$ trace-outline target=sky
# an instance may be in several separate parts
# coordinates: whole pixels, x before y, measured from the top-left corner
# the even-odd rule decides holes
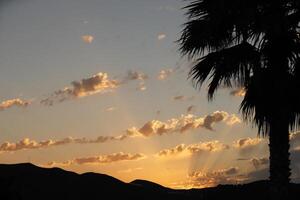
[[[29,162],[42,167],[58,167],[79,173],[90,172],[105,173],[127,182],[137,179],[145,179],[173,188],[209,187],[219,184],[248,182],[268,178],[268,139],[257,137],[257,128],[250,123],[244,122],[238,107],[243,98],[242,88],[220,89],[213,100],[208,103],[205,84],[200,90],[194,87],[187,74],[193,63],[180,55],[177,41],[180,37],[182,25],[186,21],[183,8],[187,3],[180,0],[50,0],[0,0],[0,163],[14,163]],[[291,133],[292,182],[300,181],[300,132]]]

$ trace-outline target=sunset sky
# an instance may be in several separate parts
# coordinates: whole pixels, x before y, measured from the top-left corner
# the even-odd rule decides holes
[[[244,123],[238,107],[244,95],[240,88],[220,89],[213,102],[207,102],[205,85],[200,91],[194,88],[188,74],[192,62],[180,56],[177,42],[185,19],[183,7],[187,3],[179,0],[16,0],[0,0],[0,163],[11,163],[30,162],[43,167],[59,167],[80,173],[91,171],[108,174],[127,182],[137,179],[145,179],[173,188],[207,187],[222,183],[232,183],[247,182],[268,177],[268,139],[257,138],[257,129],[250,123]],[[292,181],[300,181],[300,131],[291,134]]]

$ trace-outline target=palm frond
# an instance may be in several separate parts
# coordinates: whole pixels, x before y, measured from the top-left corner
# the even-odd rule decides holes
[[[196,87],[200,87],[208,78],[210,80],[208,92],[208,97],[211,101],[215,92],[218,88],[221,85],[229,87],[233,85],[238,86],[242,86],[246,84],[250,77],[251,72],[254,68],[258,68],[260,64],[260,55],[258,51],[253,46],[248,43],[244,42],[235,46],[212,53],[198,60],[198,62],[191,70],[188,77],[192,78],[193,82]]]

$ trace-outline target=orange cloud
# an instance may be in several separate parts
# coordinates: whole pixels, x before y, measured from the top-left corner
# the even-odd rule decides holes
[[[24,100],[17,98],[15,99],[11,99],[4,101],[0,103],[0,111],[2,111],[8,109],[12,107],[26,107],[32,103],[29,101]]]
[[[233,142],[233,147],[234,147],[240,151],[238,152],[244,155],[249,155],[259,147],[263,147],[265,146],[260,146],[265,144],[264,139],[258,138],[243,138]]]
[[[187,115],[183,115],[179,118],[173,118],[164,122],[157,120],[151,120],[146,123],[139,129],[135,127],[126,130],[127,136],[131,136],[135,137],[138,136],[142,136],[147,137],[155,135],[162,135],[177,132],[183,133],[195,129],[200,128],[205,128],[209,130],[214,130],[212,126],[216,123],[223,121],[228,125],[233,125],[241,122],[240,121],[236,115],[232,114],[231,115],[224,111],[216,111],[211,114],[204,117],[197,117],[194,115],[189,114]]]
[[[168,149],[161,150],[157,155],[161,157],[166,157],[180,155],[178,154],[184,153],[187,155],[196,154],[194,153],[211,152],[216,152],[224,150],[229,149],[229,146],[222,143],[216,140],[214,141],[205,142],[194,144],[189,145],[181,144],[176,146],[176,147]]]
[[[68,137],[60,140],[50,140],[52,139],[36,142],[38,141],[32,140],[28,138],[23,139],[16,143],[5,142],[0,145],[0,152],[11,152],[28,149],[37,149],[46,148],[54,146],[58,146],[70,144],[87,144],[100,143],[104,143],[110,141],[119,141],[125,139],[125,136],[120,135],[122,136],[99,136],[99,137],[95,139],[77,138]]]
[[[64,88],[65,89],[55,91],[51,96],[45,99],[41,100],[41,103],[45,105],[51,106],[52,105],[56,102],[62,102],[66,100],[82,97],[88,96],[109,91],[118,87],[119,85],[118,81],[114,80],[110,80],[107,73],[103,73],[101,72],[97,74],[85,79],[83,79],[80,81],[74,81],[70,84],[73,86]]]
[[[244,97],[246,92],[244,88],[237,88],[239,89],[232,90],[230,93],[230,95],[240,97]]]
[[[113,141],[121,141],[129,138],[142,137],[149,137],[159,135],[169,134],[177,132],[182,133],[195,129],[200,128],[205,128],[209,130],[214,130],[212,126],[216,123],[223,121],[229,125],[233,125],[238,121],[231,119],[237,117],[233,114],[231,115],[226,112],[222,111],[216,111],[209,115],[202,117],[197,117],[191,114],[183,115],[177,119],[173,118],[164,122],[157,120],[152,120],[147,122],[140,128],[132,127],[126,130],[123,134],[116,136],[100,136],[95,139],[79,138],[68,137],[60,140],[52,140],[50,139],[42,141],[37,141],[26,138],[20,141],[15,143],[5,142],[0,145],[0,152],[12,152],[21,150],[26,149],[37,149],[46,148],[54,146],[64,145],[71,144],[82,144],[103,143]],[[237,144],[242,144],[245,139],[241,139]],[[235,123],[232,123],[233,120]],[[247,141],[244,142],[247,143]]]
[[[242,138],[244,139],[240,139],[236,141],[235,141],[233,146],[237,148],[244,149],[255,146],[259,144],[264,140],[260,138]]]
[[[189,175],[189,179],[190,179],[188,183],[190,187],[200,188],[207,187],[211,187],[215,186],[219,184],[235,184],[238,180],[237,175],[238,177],[239,169],[236,167],[229,167],[231,168],[222,169],[209,172],[207,172],[197,171],[190,174]]]
[[[85,35],[81,36],[81,38],[83,41],[84,42],[88,44],[91,44],[93,42],[94,38],[92,35]]]
[[[63,162],[50,162],[46,165],[49,166],[66,166],[76,164],[80,165],[87,164],[107,164],[122,161],[135,161],[143,159],[147,158],[146,157],[145,155],[140,153],[132,154],[128,153],[118,152],[119,153],[114,153],[112,154],[95,156],[87,157],[75,158],[75,159]]]

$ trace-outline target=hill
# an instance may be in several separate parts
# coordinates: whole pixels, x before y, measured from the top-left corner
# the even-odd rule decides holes
[[[71,200],[110,199],[150,200],[169,199],[181,200],[195,199],[199,200],[204,199],[218,199],[222,198],[239,199],[269,198],[269,184],[266,180],[243,185],[222,185],[212,188],[184,190],[176,190],[164,187],[158,184],[149,181],[141,180],[136,180],[130,183],[126,183],[107,175],[94,173],[89,173],[79,174],[67,171],[57,168],[43,168],[27,163],[21,164],[0,164],[0,199],[11,200],[50,200],[58,199]],[[291,184],[288,193],[289,196],[284,199],[292,199],[291,197],[300,195],[300,186],[297,184]]]

